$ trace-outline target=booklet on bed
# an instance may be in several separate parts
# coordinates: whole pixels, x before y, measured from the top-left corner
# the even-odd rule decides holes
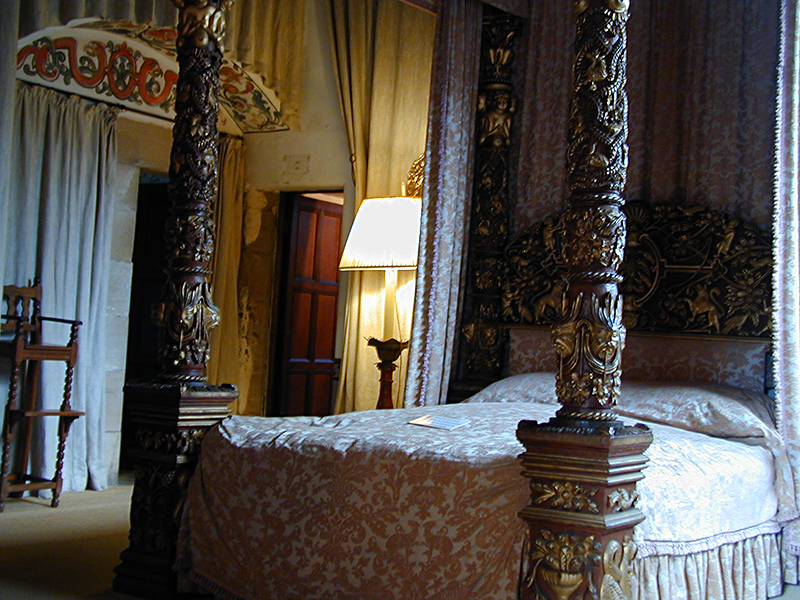
[[[468,423],[468,420],[457,419],[443,416],[425,415],[407,422],[411,424],[441,429],[451,430]]]

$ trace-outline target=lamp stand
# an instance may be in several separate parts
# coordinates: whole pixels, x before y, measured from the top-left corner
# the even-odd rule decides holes
[[[368,345],[375,347],[380,361],[376,366],[380,371],[380,386],[376,409],[390,409],[394,408],[392,396],[393,372],[398,368],[394,363],[400,356],[403,350],[408,347],[408,341],[399,341],[393,337],[394,318],[396,310],[397,269],[388,268],[383,271],[385,276],[384,291],[384,322],[383,331],[384,341],[373,338],[368,338]]]
[[[369,338],[368,345],[375,347],[380,361],[376,366],[380,371],[380,384],[378,400],[376,409],[394,409],[392,395],[393,373],[397,367],[395,362],[400,356],[403,350],[408,347],[409,341],[399,341],[393,338],[383,341],[373,338]]]

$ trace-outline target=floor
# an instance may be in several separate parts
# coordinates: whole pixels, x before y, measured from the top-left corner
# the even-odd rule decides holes
[[[0,597],[4,600],[133,600],[132,596],[112,592],[113,569],[118,563],[119,553],[127,547],[128,517],[132,485],[114,486],[102,492],[67,493],[62,495],[59,508],[51,509],[48,501],[35,498],[9,499],[4,512],[0,516]]]
[[[111,588],[113,579],[113,569],[118,563],[118,555],[127,545],[128,517],[132,485],[120,485],[101,492],[62,494],[61,505],[58,509],[51,509],[47,501],[31,498],[8,501],[4,513],[0,514],[0,600],[133,600],[134,597],[114,592]],[[780,599],[786,600],[800,600],[800,586],[790,586]]]

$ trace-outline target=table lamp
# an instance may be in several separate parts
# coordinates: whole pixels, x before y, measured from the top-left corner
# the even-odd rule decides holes
[[[368,198],[363,201],[356,215],[345,245],[339,267],[343,271],[372,270],[384,270],[385,277],[383,341],[371,336],[367,344],[375,347],[380,361],[377,366],[380,371],[380,387],[377,408],[393,408],[392,393],[393,371],[397,368],[394,363],[408,345],[408,341],[399,341],[393,337],[393,326],[396,304],[397,270],[414,270],[417,266],[421,208],[421,198],[405,197]]]

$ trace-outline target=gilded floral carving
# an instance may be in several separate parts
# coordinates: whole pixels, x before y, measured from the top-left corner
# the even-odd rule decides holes
[[[635,489],[628,490],[621,488],[610,492],[607,497],[608,503],[608,507],[611,511],[616,512],[632,508],[639,499],[639,492]]]
[[[531,482],[531,492],[538,492],[538,496],[532,496],[532,501],[537,504],[543,504],[566,510],[595,512],[600,513],[599,505],[591,498],[597,494],[598,489],[587,489],[579,484],[568,482],[551,482],[547,483],[537,482]]]
[[[589,591],[591,597],[596,595],[591,573],[593,565],[599,562],[601,545],[594,535],[587,536],[567,533],[556,533],[542,528],[534,538],[529,531],[523,550],[525,565],[522,575],[522,585],[538,600],[569,600],[582,588]]]

